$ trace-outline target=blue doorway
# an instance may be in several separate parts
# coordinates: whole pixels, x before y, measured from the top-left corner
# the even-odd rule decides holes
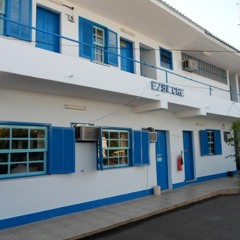
[[[161,186],[161,190],[165,190],[169,188],[168,173],[168,163],[167,144],[167,132],[165,131],[157,131],[156,153],[156,160],[157,178],[157,185]]]
[[[183,135],[184,159],[185,177],[185,181],[190,181],[194,179],[194,168],[193,153],[192,136],[192,132],[190,131],[183,131]]]
[[[47,32],[59,35],[60,33],[60,18],[59,14],[38,6],[37,9],[37,17],[36,28],[45,32],[37,31],[36,32],[36,46],[43,49],[59,53],[60,51],[60,41],[59,37],[50,34],[44,33]]]
[[[132,73],[134,73],[134,69],[133,58],[133,44],[130,42],[126,40],[121,39],[120,42],[120,46],[121,64],[121,70],[126,71]]]

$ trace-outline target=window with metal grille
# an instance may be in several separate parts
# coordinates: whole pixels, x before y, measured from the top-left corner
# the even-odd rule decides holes
[[[211,64],[207,63],[203,61],[188,55],[184,53],[182,53],[182,60],[194,59],[195,60],[198,62],[198,70],[194,71],[193,73],[219,82],[225,84],[227,84],[227,74],[226,70],[222,69]]]

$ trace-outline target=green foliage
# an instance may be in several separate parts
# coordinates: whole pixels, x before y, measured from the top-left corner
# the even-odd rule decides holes
[[[237,168],[240,169],[240,120],[237,120],[233,122],[231,128],[232,133],[230,138],[228,138],[228,142],[232,147],[233,145],[235,149],[235,153]]]

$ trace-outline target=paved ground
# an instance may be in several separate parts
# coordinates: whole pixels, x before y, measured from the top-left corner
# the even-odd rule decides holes
[[[205,202],[202,202],[184,209],[179,210],[169,213],[156,216],[146,220],[113,230],[85,239],[88,240],[130,240],[134,239],[141,240],[197,240],[201,240],[205,239],[210,240],[240,239],[240,233],[239,223],[240,217],[240,195],[236,195],[234,196],[223,196],[212,199]]]
[[[203,200],[219,195],[226,194],[240,194],[240,176],[228,177],[196,184],[192,184],[185,187],[164,192],[159,196],[150,196],[130,201],[98,208],[47,220],[12,228],[6,229],[0,231],[0,240],[71,240],[83,238],[97,233],[127,224],[142,220],[148,217],[163,213]]]

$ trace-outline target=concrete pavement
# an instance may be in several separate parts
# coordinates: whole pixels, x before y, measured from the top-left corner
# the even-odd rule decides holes
[[[232,194],[240,194],[240,179],[239,175],[234,177],[228,177],[189,185],[178,189],[162,192],[160,196],[149,196],[129,201],[80,212],[46,220],[24,225],[3,230],[0,231],[0,240],[71,240],[78,239],[120,226],[168,211],[219,195]]]

